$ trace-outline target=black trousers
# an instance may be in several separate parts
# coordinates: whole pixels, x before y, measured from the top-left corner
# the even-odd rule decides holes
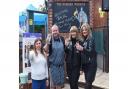
[[[80,74],[80,67],[78,66],[71,67],[68,63],[67,65],[67,72],[69,79],[70,88],[73,89],[78,89],[78,82]]]
[[[95,79],[97,68],[97,62],[93,61],[93,62],[86,63],[84,67],[84,71],[85,77],[86,82],[85,89],[92,89],[92,84]]]

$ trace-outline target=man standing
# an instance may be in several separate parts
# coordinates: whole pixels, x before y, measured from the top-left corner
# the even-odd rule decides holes
[[[53,25],[51,29],[51,33],[52,32],[50,36],[49,34],[46,40],[46,43],[44,47],[45,50],[48,51],[49,55],[48,57],[50,72],[49,70],[50,74],[50,81],[52,81],[52,84],[50,86],[51,88],[49,89],[55,89],[53,88],[60,89],[61,89],[61,87],[64,83],[64,53],[65,55],[64,48],[65,48],[64,46],[65,42],[64,44],[64,39],[61,35],[60,37],[59,30],[59,29],[57,25]]]

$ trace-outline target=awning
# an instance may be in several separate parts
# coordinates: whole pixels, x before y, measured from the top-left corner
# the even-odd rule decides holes
[[[48,18],[47,14],[42,14],[34,13],[34,25],[45,25],[45,23],[46,23]],[[19,16],[19,22],[20,24],[24,24],[27,19],[27,16],[21,16],[23,15]]]

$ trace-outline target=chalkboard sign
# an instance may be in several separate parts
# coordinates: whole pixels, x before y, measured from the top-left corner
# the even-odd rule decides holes
[[[78,27],[79,29],[80,27],[82,24],[83,23],[88,22],[89,24],[89,2],[69,2],[65,3],[67,2],[62,3],[58,2],[54,2],[52,5],[53,11],[53,24],[57,24],[59,26],[60,32],[69,32],[69,31],[71,27],[72,26],[74,25]]]

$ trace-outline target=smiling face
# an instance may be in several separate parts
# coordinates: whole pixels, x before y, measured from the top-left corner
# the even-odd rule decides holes
[[[83,27],[82,30],[82,34],[84,37],[88,36],[89,32],[89,30],[85,27]]]
[[[36,50],[40,50],[41,48],[41,41],[39,40],[35,42],[35,48]]]
[[[70,34],[72,38],[76,38],[77,34],[76,32],[70,32]]]
[[[51,29],[53,37],[55,37],[59,36],[59,30],[58,26],[54,25],[53,26]]]

